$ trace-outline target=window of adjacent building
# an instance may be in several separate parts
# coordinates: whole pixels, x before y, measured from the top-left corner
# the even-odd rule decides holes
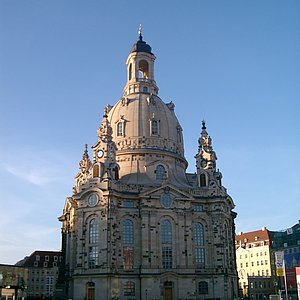
[[[251,262],[251,266],[254,266],[254,262]]]
[[[57,262],[58,260],[58,256],[54,256],[54,261]]]
[[[269,264],[268,263],[268,260],[265,260],[265,265]]]
[[[57,267],[57,262],[53,262],[53,267]]]
[[[262,270],[262,276],[264,276],[264,270]]]
[[[45,257],[45,261],[49,261],[49,256],[47,254]]]
[[[241,269],[243,266],[242,262],[240,265]]]
[[[133,244],[134,242],[134,234],[133,221],[129,219],[123,221],[123,243],[126,244]]]
[[[246,262],[246,267],[248,267],[248,262]]]
[[[48,262],[44,262],[43,265],[44,267],[48,267]]]
[[[164,175],[166,174],[165,167],[162,165],[157,165],[155,172],[156,176],[156,180],[164,180],[166,176]]]
[[[34,267],[38,267],[38,261],[34,261]]]
[[[46,292],[48,296],[52,296],[53,294],[54,281],[54,277],[52,276],[47,276],[46,279],[46,284],[45,282],[46,288]]]
[[[194,237],[195,255],[195,262],[198,267],[203,267],[205,264],[205,258],[204,239],[204,233],[203,226],[201,223],[197,223],[195,224],[194,225]]]
[[[161,233],[162,253],[162,264],[163,268],[172,268],[172,226],[170,221],[168,220],[163,220],[161,224]]]
[[[135,283],[131,281],[127,281],[124,285],[124,296],[135,296]]]
[[[98,247],[96,246],[92,246],[90,247],[89,248],[89,257],[88,255],[89,263],[89,268],[96,268],[96,267],[98,264]]]
[[[36,261],[40,261],[40,255],[36,255],[36,257],[35,255]]]
[[[264,263],[262,259],[261,264],[262,266]]]
[[[266,276],[269,276],[269,270],[266,270]]]
[[[98,228],[98,224],[96,220],[97,219],[92,219],[89,224],[89,242],[90,244],[94,244],[98,242],[99,232]]]
[[[151,135],[158,135],[159,133],[158,121],[156,120],[151,120]]]
[[[203,295],[208,294],[208,283],[205,281],[201,281],[200,283],[199,281],[198,287],[198,291],[200,295]]]
[[[259,261],[257,261],[257,266],[259,266]]]

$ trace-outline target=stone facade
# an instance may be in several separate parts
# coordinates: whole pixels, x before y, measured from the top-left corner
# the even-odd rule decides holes
[[[127,82],[121,99],[113,106],[105,106],[104,115],[98,130],[98,140],[92,147],[92,160],[86,146],[82,159],[79,164],[80,169],[75,178],[75,185],[72,196],[67,198],[62,216],[58,219],[62,222],[62,235],[65,271],[61,278],[65,278],[68,297],[74,300],[89,299],[212,299],[233,300],[237,295],[237,279],[234,243],[234,204],[221,182],[222,175],[216,168],[216,156],[204,122],[199,140],[199,148],[195,157],[197,169],[193,174],[186,173],[187,162],[184,156],[184,148],[182,130],[174,111],[175,105],[171,102],[166,104],[158,97],[158,88],[154,79],[154,64],[155,58],[150,46],[144,41],[139,31],[139,40],[134,44],[126,62],[127,68]]]

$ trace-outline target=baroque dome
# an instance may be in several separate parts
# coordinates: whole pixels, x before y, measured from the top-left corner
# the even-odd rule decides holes
[[[105,109],[105,113],[112,130],[112,139],[116,146],[116,162],[118,163],[120,171],[120,178],[124,180],[129,177],[135,177],[135,182],[154,180],[157,166],[160,165],[165,169],[165,179],[177,178],[180,183],[186,182],[185,173],[187,166],[187,162],[184,157],[184,150],[182,130],[174,111],[175,106],[172,102],[168,103],[164,103],[157,94],[158,88],[154,79],[154,66],[155,56],[151,51],[151,47],[142,40],[141,34],[137,43],[135,43],[126,61],[127,69],[127,81],[124,90],[123,97],[113,106],[108,105]],[[145,46],[138,47],[140,44]]]

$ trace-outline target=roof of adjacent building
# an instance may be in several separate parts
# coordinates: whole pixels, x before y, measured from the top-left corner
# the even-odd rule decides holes
[[[241,234],[236,235],[235,240],[236,240],[236,244],[253,243],[261,241],[269,241],[270,239],[270,231],[266,228],[265,227],[260,230],[253,231],[244,233],[239,233]]]
[[[36,250],[38,251],[34,251],[31,255],[26,257],[22,260],[16,263],[16,266],[29,267],[36,267],[34,264],[34,262],[41,262],[41,263],[45,262],[49,262],[49,264],[47,264],[47,267],[51,268],[53,266],[53,262],[55,262],[54,256],[55,257],[60,257],[62,256],[62,252],[60,251],[42,251]],[[37,267],[46,267],[42,264],[41,264]],[[37,257],[39,257],[38,261],[37,258]],[[46,261],[46,257],[47,255],[47,259]]]

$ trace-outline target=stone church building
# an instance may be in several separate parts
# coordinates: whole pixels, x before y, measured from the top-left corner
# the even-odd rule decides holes
[[[64,256],[64,268],[61,275],[65,282],[68,298],[75,300],[123,299],[174,300],[208,299],[231,300],[237,296],[237,278],[234,247],[235,233],[234,220],[237,214],[233,211],[234,203],[222,184],[222,174],[216,167],[217,158],[212,146],[212,141],[203,122],[195,157],[196,168],[195,173],[186,173],[188,163],[184,156],[184,147],[182,129],[174,111],[175,106],[172,102],[164,103],[158,95],[158,87],[155,81],[154,63],[155,57],[150,46],[144,41],[140,30],[138,40],[133,46],[126,61],[127,71],[127,81],[121,98],[114,106],[106,105],[103,117],[97,132],[97,140],[89,153],[86,145],[81,162],[79,172],[75,178],[75,185],[72,196],[67,197],[62,215],[59,219],[62,223],[62,249]]]

